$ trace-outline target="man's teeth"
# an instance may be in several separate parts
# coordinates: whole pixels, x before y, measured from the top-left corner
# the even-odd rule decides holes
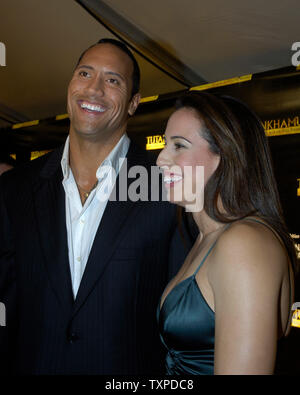
[[[81,108],[87,109],[92,111],[103,112],[105,111],[105,109],[97,105],[90,104],[88,103],[82,103],[81,106]]]
[[[173,182],[179,181],[183,178],[180,176],[175,175],[173,176],[165,176],[164,178],[164,182],[169,184]]]

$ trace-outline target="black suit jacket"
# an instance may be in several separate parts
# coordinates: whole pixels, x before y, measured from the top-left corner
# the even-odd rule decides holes
[[[2,371],[25,374],[154,374],[163,372],[164,352],[159,339],[156,318],[156,308],[161,294],[169,278],[170,268],[173,274],[182,263],[186,253],[178,238],[173,245],[173,260],[169,262],[170,245],[175,229],[175,206],[166,202],[120,201],[109,201],[98,229],[75,302],[73,298],[69,267],[65,213],[65,198],[62,182],[61,160],[62,152],[61,148],[23,167],[3,174],[0,178],[0,300],[6,307],[6,327],[0,327],[0,339]],[[128,155],[128,169],[137,164],[142,165],[149,169],[151,165],[144,152],[131,143]]]

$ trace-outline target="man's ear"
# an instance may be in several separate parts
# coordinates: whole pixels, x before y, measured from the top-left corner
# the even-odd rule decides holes
[[[136,93],[132,98],[130,102],[128,110],[128,114],[131,116],[134,115],[135,112],[139,104],[141,97],[140,93]]]

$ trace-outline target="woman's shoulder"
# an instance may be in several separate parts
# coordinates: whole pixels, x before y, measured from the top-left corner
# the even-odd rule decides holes
[[[279,293],[283,283],[287,277],[288,267],[288,258],[285,249],[273,231],[266,226],[253,221],[243,220],[232,223],[221,235],[214,249],[210,267],[208,271],[208,280],[212,288],[214,295],[216,304],[237,305],[241,300],[246,301],[252,300],[255,305],[260,304],[262,299],[269,303],[278,298]]]
[[[283,271],[286,267],[287,261],[287,255],[286,250],[279,236],[274,229],[262,219],[252,217],[236,221],[230,224],[220,237],[216,245],[214,253],[215,262],[217,266],[228,268],[233,265],[233,269],[244,268],[246,271],[255,267],[260,266],[262,271],[264,267],[267,269]]]

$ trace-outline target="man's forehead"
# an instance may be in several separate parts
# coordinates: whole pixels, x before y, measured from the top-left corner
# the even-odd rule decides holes
[[[86,58],[94,55],[96,56],[97,54],[105,56],[110,56],[118,58],[118,57],[122,58],[122,64],[125,60],[125,62],[132,65],[133,68],[133,63],[129,56],[121,49],[118,47],[112,44],[108,43],[100,43],[93,46],[86,51],[83,56],[80,62],[81,63],[83,63]]]
[[[77,65],[74,71],[81,68],[85,68],[93,70],[97,70],[99,67],[102,71],[103,67],[108,72],[118,74],[124,81],[128,80],[128,83],[132,83],[132,78],[134,70],[133,62],[129,56],[121,49],[116,46],[109,43],[101,43],[95,45],[87,50],[82,57],[80,61]]]

